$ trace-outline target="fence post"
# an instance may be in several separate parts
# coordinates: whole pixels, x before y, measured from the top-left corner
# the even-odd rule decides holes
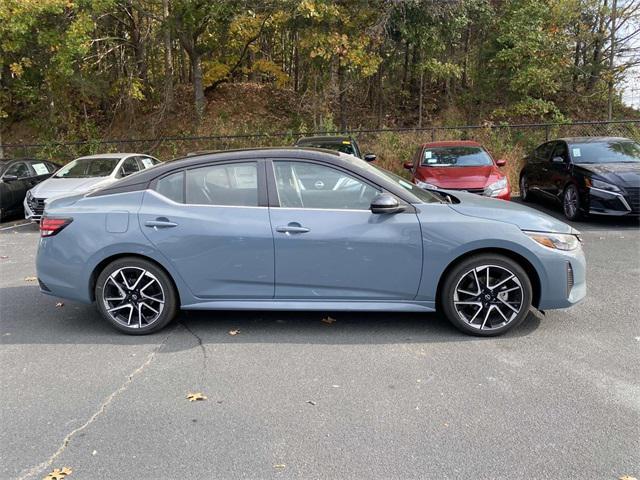
[[[436,129],[434,128],[432,128],[431,136],[431,140],[433,143],[436,139]]]
[[[545,125],[545,141],[549,141],[550,135],[550,125],[546,124],[548,125]]]

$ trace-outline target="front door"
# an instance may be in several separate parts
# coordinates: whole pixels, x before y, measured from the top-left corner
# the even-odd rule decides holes
[[[142,207],[139,213],[140,226],[146,236],[171,263],[195,296],[204,299],[271,299],[274,294],[274,256],[273,241],[266,200],[259,201],[260,193],[266,199],[264,175],[258,173],[262,165],[246,161],[193,168],[173,173],[158,180],[152,192],[145,193]]]
[[[275,299],[346,300],[411,300],[417,295],[422,269],[422,243],[420,226],[416,213],[374,214],[369,210],[370,202],[381,189],[340,169],[317,162],[273,160],[274,179],[269,186],[270,199],[277,196],[279,206],[270,208],[271,224],[273,231],[275,250]]]

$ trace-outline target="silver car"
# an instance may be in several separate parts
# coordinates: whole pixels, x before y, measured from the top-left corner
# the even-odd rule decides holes
[[[148,155],[136,153],[107,153],[81,157],[71,162],[59,170],[52,176],[27,192],[24,202],[25,218],[34,221],[39,221],[44,211],[45,203],[52,199],[68,195],[86,193],[91,190],[105,186],[134,173],[150,168],[160,163],[157,159]]]

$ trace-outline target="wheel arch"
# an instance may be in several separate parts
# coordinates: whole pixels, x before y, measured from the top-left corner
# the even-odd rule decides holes
[[[104,269],[108,265],[114,261],[122,258],[129,257],[147,261],[151,263],[165,273],[171,282],[175,292],[178,306],[182,304],[180,296],[180,291],[177,287],[176,281],[168,270],[156,260],[148,256],[134,253],[118,253],[105,258],[96,265],[90,275],[89,280],[89,294],[92,301],[95,301],[95,290],[97,279],[100,274]]]
[[[539,273],[531,262],[521,254],[505,248],[491,248],[482,248],[468,251],[462,254],[449,263],[442,273],[438,282],[436,293],[436,304],[440,307],[440,301],[442,288],[445,281],[450,272],[458,265],[462,262],[473,256],[484,254],[496,254],[504,256],[514,261],[525,270],[532,286],[532,305],[537,308],[540,302],[541,294],[541,282]]]

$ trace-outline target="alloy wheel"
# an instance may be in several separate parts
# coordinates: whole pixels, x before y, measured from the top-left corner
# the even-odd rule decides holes
[[[476,267],[468,271],[461,276],[455,287],[453,303],[456,312],[460,319],[470,327],[484,331],[489,331],[501,328],[513,321],[522,310],[524,302],[524,291],[520,280],[517,275],[503,266],[485,264]]]
[[[116,322],[124,327],[132,329],[141,329],[155,323],[162,313],[165,303],[165,292],[158,278],[149,271],[139,267],[130,267],[118,268],[107,277],[102,292],[102,300],[107,314]]]
[[[573,185],[569,185],[565,191],[563,204],[564,212],[567,217],[571,219],[575,218],[578,211],[578,205],[579,201],[578,197],[578,193],[576,189]]]

